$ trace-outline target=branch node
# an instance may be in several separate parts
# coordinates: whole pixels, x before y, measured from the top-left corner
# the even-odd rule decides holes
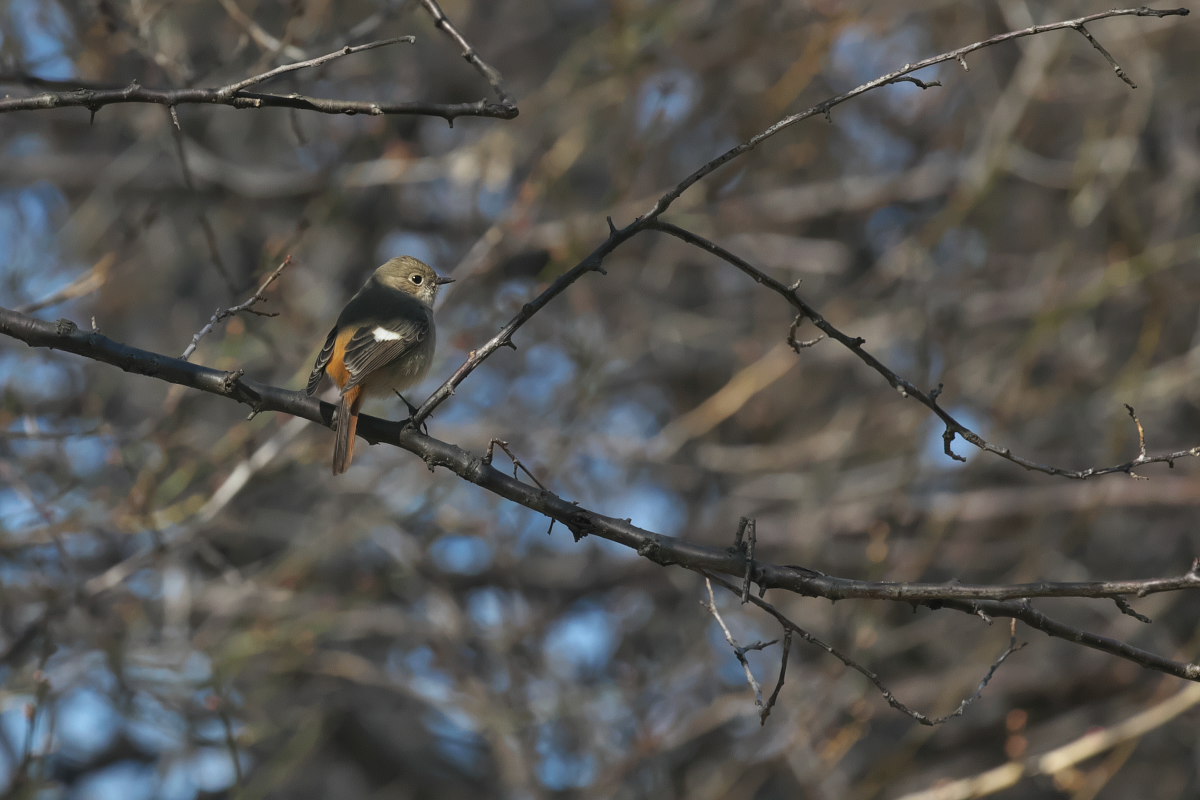
[[[238,383],[245,373],[242,368],[226,373],[222,381],[222,393],[227,394],[231,394]]]
[[[967,459],[952,450],[952,444],[956,435],[956,431],[948,425],[942,435],[944,442],[944,453],[953,460],[965,463]]]
[[[812,339],[804,340],[798,340],[797,333],[799,327],[808,316],[801,314],[795,317],[789,329],[789,332],[786,340],[789,346],[799,355],[800,350],[809,348],[817,344],[825,338],[825,334],[823,333]]]

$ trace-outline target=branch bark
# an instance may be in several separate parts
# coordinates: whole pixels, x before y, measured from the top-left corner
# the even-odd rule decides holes
[[[811,597],[896,601],[954,610],[982,617],[1013,617],[1049,635],[1081,644],[1181,678],[1200,681],[1200,664],[1173,661],[1122,642],[1074,628],[1044,615],[1028,602],[1034,597],[1119,598],[1167,591],[1200,590],[1200,559],[1194,560],[1189,571],[1178,577],[1127,581],[1037,583],[1000,586],[974,585],[953,582],[937,584],[876,582],[830,576],[800,566],[772,564],[750,558],[741,550],[700,545],[640,528],[623,519],[606,516],[577,505],[540,486],[529,485],[492,467],[485,456],[476,456],[462,448],[420,433],[410,420],[395,422],[360,414],[358,433],[372,443],[388,443],[417,455],[431,467],[443,467],[477,486],[564,524],[578,540],[591,534],[617,543],[662,566],[676,565],[744,580],[747,573],[760,590],[781,589]],[[85,331],[66,319],[51,323],[0,307],[0,333],[32,346],[63,350],[135,373],[219,395],[250,406],[254,413],[277,410],[332,428],[335,407],[303,393],[247,379],[241,370],[230,372],[217,370],[117,342],[94,331]]]
[[[450,122],[458,117],[469,116],[513,119],[520,113],[507,94],[499,104],[482,100],[472,103],[449,103],[409,102],[395,103],[319,98],[294,93],[282,94],[252,92],[246,90],[282,74],[320,65],[348,55],[399,43],[412,43],[415,37],[405,36],[346,47],[318,57],[282,65],[271,70],[218,87],[202,88],[154,89],[143,87],[136,80],[124,87],[85,87],[61,91],[50,91],[28,97],[15,98],[9,97],[0,98],[0,113],[84,106],[94,114],[103,106],[126,103],[151,103],[173,107],[185,104],[224,105],[239,109],[252,108],[283,107],[329,114],[406,115],[440,116]]]

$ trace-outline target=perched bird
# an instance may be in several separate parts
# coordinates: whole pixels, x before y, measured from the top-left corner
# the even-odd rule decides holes
[[[410,255],[391,259],[377,269],[343,309],[319,353],[307,383],[306,394],[313,395],[326,374],[340,390],[332,471],[336,475],[347,471],[353,458],[359,410],[366,396],[399,392],[419,381],[430,367],[435,346],[435,328],[432,306],[439,288],[453,280],[438,275],[431,267]]]

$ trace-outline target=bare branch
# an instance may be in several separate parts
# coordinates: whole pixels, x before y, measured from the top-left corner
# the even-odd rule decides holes
[[[280,276],[285,268],[291,264],[290,254],[268,276],[251,297],[237,305],[216,311],[207,324],[194,334],[190,343],[179,357],[186,362],[194,352],[202,338],[210,333],[218,323],[241,312],[251,310],[253,306],[266,300],[264,293],[269,286]],[[270,317],[275,314],[265,314]]]
[[[1151,456],[1146,454],[1144,431],[1132,408],[1126,406],[1138,427],[1140,452],[1136,458],[1121,464],[1076,470],[1039,463],[1014,453],[1008,448],[995,445],[962,423],[941,406],[933,392],[927,393],[893,371],[864,348],[865,340],[845,333],[828,321],[798,293],[798,287],[785,285],[730,251],[698,234],[659,219],[649,223],[647,228],[668,234],[714,255],[737,268],[787,301],[799,313],[789,329],[788,342],[797,352],[818,340],[797,343],[795,333],[801,321],[807,319],[825,335],[837,341],[877,372],[903,397],[914,399],[932,411],[945,425],[943,436],[945,454],[957,461],[967,460],[950,449],[956,435],[979,449],[998,456],[1027,469],[1055,476],[1081,480],[1107,474],[1124,473],[1135,477],[1134,468],[1145,464],[1164,463],[1171,465],[1179,459],[1200,457],[1200,446]],[[941,395],[941,386],[935,392]]]
[[[616,228],[609,219],[609,236],[587,256],[563,274],[531,301],[493,337],[470,354],[468,358],[421,406],[413,418],[413,424],[418,425],[439,405],[451,396],[456,388],[484,361],[502,347],[511,346],[513,334],[551,301],[582,276],[591,271],[603,272],[602,261],[619,246],[643,231],[654,228],[660,216],[690,187],[729,162],[750,151],[779,132],[805,119],[818,115],[828,117],[832,108],[867,92],[896,82],[915,71],[947,61],[956,61],[965,66],[964,56],[974,51],[1020,38],[1058,30],[1070,29],[1102,19],[1120,16],[1187,16],[1189,9],[1156,10],[1142,7],[1106,11],[1071,20],[1031,27],[998,35],[903,67],[798,113],[784,117],[766,129],[701,166],[660,197],[648,211],[623,228]],[[955,422],[955,433],[971,440],[965,427]],[[1011,459],[1029,468],[1037,468],[1031,464]],[[1194,453],[1189,451],[1187,455],[1200,455],[1199,447]],[[937,408],[939,416],[949,417]],[[988,449],[984,441],[980,446]]]
[[[1137,89],[1136,84],[1128,77],[1119,64],[1113,57],[1092,35],[1083,24],[1074,26],[1074,29],[1087,39],[1090,44],[1107,60],[1112,67],[1116,75],[1132,89]]]
[[[659,216],[685,191],[700,180],[741,155],[754,149],[771,137],[799,122],[818,115],[828,118],[832,108],[876,88],[897,82],[903,76],[937,64],[953,60],[962,64],[966,55],[981,49],[1025,37],[1065,29],[1077,29],[1086,24],[1108,18],[1122,16],[1149,16],[1153,17],[1186,16],[1191,12],[1185,8],[1158,10],[1142,7],[1104,11],[1071,20],[1029,27],[1000,34],[905,66],[795,114],[785,117],[749,139],[703,165],[661,197],[645,217],[653,219]]]
[[[44,93],[22,98],[0,98],[0,113],[70,107],[86,107],[93,113],[107,105],[125,103],[153,103],[172,107],[185,104],[208,104],[244,108],[283,107],[331,114],[404,115],[438,116],[450,121],[462,116],[472,116],[511,119],[519,113],[515,105],[484,102],[443,104],[419,102],[393,103],[316,98],[298,94],[249,93],[246,89],[282,74],[319,65],[348,55],[397,43],[413,41],[413,37],[398,37],[355,46],[347,46],[319,57],[289,64],[220,87],[171,89],[148,89],[135,81],[124,87],[92,87]]]
[[[1200,665],[1174,661],[1109,638],[1082,631],[1052,620],[1033,608],[1025,597],[1075,597],[1108,598],[1124,595],[1140,596],[1163,591],[1200,590],[1200,559],[1195,559],[1189,571],[1178,578],[1157,578],[1135,581],[1041,583],[1000,586],[973,586],[954,582],[939,584],[871,582],[829,576],[803,567],[752,562],[752,575],[762,590],[779,587],[802,595],[841,599],[853,598],[895,601],[950,608],[974,615],[1015,618],[1048,634],[1109,653],[1149,668],[1192,680],[1200,680]],[[564,524],[576,538],[593,534],[633,549],[642,556],[662,566],[678,564],[694,570],[743,578],[748,564],[744,554],[730,549],[699,545],[637,527],[628,520],[605,516],[505,474],[463,449],[420,433],[409,421],[391,422],[362,414],[358,433],[371,442],[386,442],[418,455],[430,468],[445,467],[467,481]],[[0,332],[30,345],[68,351],[136,373],[220,395],[250,406],[255,411],[280,411],[333,428],[335,406],[296,392],[245,379],[240,371],[224,372],[121,344],[93,331],[83,331],[67,319],[50,324],[0,307]],[[760,599],[750,594],[749,600],[761,606]]]
[[[969,697],[963,699],[955,711],[934,720],[935,724],[939,724],[955,717],[962,716],[969,705],[979,699],[999,668],[1012,654],[1025,647],[1027,643],[1023,642],[1018,644],[1016,636],[1016,620],[1013,619],[1010,626],[1010,640],[1008,646],[993,662],[988,671],[980,681],[975,692]]]
[[[818,647],[836,658],[845,665],[866,677],[892,707],[924,725],[932,726],[941,724],[963,713],[966,707],[980,696],[1000,665],[1016,650],[1015,635],[1009,646],[991,666],[973,695],[961,701],[957,709],[952,713],[936,718],[914,710],[899,700],[874,671],[799,626],[770,603],[760,598],[752,597],[751,601],[775,618],[789,635],[793,633],[805,641]],[[767,706],[759,703],[761,710],[761,719],[763,723],[782,686],[786,667],[786,649],[790,644],[790,636],[785,641],[785,654],[782,661],[779,680]],[[734,584],[709,574],[703,570],[696,570],[705,576],[711,597],[711,581],[736,594],[738,590]]]
[[[1090,730],[1083,736],[1043,754],[1030,757],[1020,761],[1012,761],[982,773],[958,780],[943,782],[929,789],[904,795],[900,800],[969,800],[993,794],[1015,785],[1021,778],[1059,774],[1073,766],[1125,743],[1134,741],[1200,704],[1200,685],[1189,685],[1157,704],[1140,712],[1125,717],[1115,724]]]
[[[711,579],[706,576],[705,581],[708,599],[704,605],[714,618],[721,629],[726,640],[742,667],[748,684],[754,693],[756,706],[761,710],[765,709],[762,693],[761,686],[754,675],[745,654],[749,649],[761,649],[767,645],[762,643],[757,646],[743,647],[737,643],[717,608],[712,586]]]
[[[502,105],[516,107],[516,103],[508,93],[504,90],[500,73],[481,59],[478,54],[452,24],[436,0],[421,0],[421,4],[433,18],[436,26],[444,32],[462,48],[462,55],[481,75],[490,85]]]
[[[272,79],[280,75],[307,68],[315,67],[345,56],[399,43],[414,44],[415,36],[410,35],[375,41],[358,46],[346,46],[336,51],[310,59],[283,65],[258,75],[252,76],[220,88],[218,91],[221,96],[231,96],[245,89]]]
[[[760,726],[765,725],[766,721],[775,705],[785,683],[787,666],[790,653],[793,630],[787,627],[784,635],[779,673],[775,687],[760,713]]]

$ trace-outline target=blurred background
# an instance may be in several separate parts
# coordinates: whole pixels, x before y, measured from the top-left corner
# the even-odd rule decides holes
[[[1035,633],[963,717],[931,730],[896,712],[862,676],[796,640],[779,703],[763,728],[739,665],[703,601],[703,580],[596,539],[583,540],[395,448],[362,446],[348,475],[330,478],[331,432],[146,378],[4,338],[0,353],[0,783],[9,796],[47,798],[351,797],[894,798],[1069,743],[1098,726],[1117,724],[1185,689],[1183,682]],[[634,216],[695,168],[782,117],[907,63],[1005,31],[1106,9],[1097,2],[670,2],[445,1],[445,11],[520,102],[516,120],[344,116],[179,106],[186,178],[166,110],[137,104],[7,114],[0,121],[0,304],[48,319],[67,317],[137,347],[177,356],[216,310],[245,300],[286,254],[294,258],[258,310],[226,321],[202,341],[192,361],[298,389],[338,309],[378,263],[410,253],[458,279],[440,299],[438,362],[409,399],[420,400],[544,286]],[[945,385],[942,404],[990,440],[1037,461],[1074,469],[1125,462],[1137,455],[1137,432],[1122,404],[1137,408],[1152,453],[1200,445],[1199,99],[1195,21],[1121,18],[1090,27],[1139,87],[1132,91],[1083,37],[1068,31],[1022,39],[919,74],[943,87],[889,86],[786,131],[691,189],[665,218],[712,238],[802,292],[823,314],[919,387]],[[740,516],[756,517],[760,557],[850,578],[987,582],[1145,578],[1183,573],[1199,550],[1200,463],[1077,482],[1032,473],[956,442],[965,465],[944,456],[939,425],[843,348],[826,341],[795,355],[786,345],[790,308],[735,269],[673,239],[642,234],[537,316],[433,415],[430,433],[480,454],[499,437],[548,488],[589,508],[704,545],[731,545]],[[455,102],[488,98],[488,87],[416,2],[0,0],[0,90],[15,97],[62,84],[213,86],[352,43],[413,33],[417,42],[350,56],[263,87],[357,100]],[[871,667],[904,703],[933,715],[953,711],[1008,643],[1008,625],[893,604],[802,599],[773,590],[767,597],[793,619]],[[1200,794],[1196,708],[1091,759],[998,792],[1002,798],[1176,798]],[[1178,592],[1135,601],[1148,626],[1102,602],[1039,602],[1059,619],[1186,661],[1200,653],[1196,596]],[[780,635],[771,618],[718,596],[726,622],[742,644]],[[768,691],[780,668],[778,644],[748,657]],[[398,402],[367,409],[399,419]]]

